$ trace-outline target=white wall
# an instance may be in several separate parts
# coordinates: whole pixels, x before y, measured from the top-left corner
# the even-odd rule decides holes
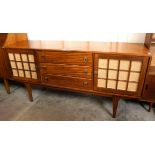
[[[117,42],[121,42],[138,43],[144,43],[145,35],[145,33],[106,33],[98,32],[86,33],[78,31],[78,30],[74,32],[70,31],[65,32],[61,33],[61,30],[60,32],[59,29],[52,32],[40,33],[28,33],[28,36],[30,40],[79,40],[96,41],[105,41],[110,42],[108,41]]]
[[[32,17],[33,22],[27,22],[32,24],[27,24],[26,27],[34,27],[32,32],[29,32],[29,38],[33,40],[39,39],[44,40],[94,40],[105,41],[136,42],[144,42],[145,34],[136,32],[146,32],[144,31],[140,31],[142,26],[145,24],[140,24],[141,19],[144,23],[144,17],[140,15],[141,16],[135,16],[135,12],[137,12],[137,7],[135,7],[135,3],[128,2],[121,0],[110,0],[106,1],[102,0],[49,0],[46,2],[40,3],[40,1],[37,2],[37,6],[30,11],[34,12],[30,14],[31,19]],[[116,7],[118,5],[118,1],[120,1],[121,6],[120,8]],[[46,9],[43,10],[44,5],[46,5]],[[144,11],[145,7],[144,8],[138,7]],[[130,11],[126,14],[126,10]],[[26,11],[26,14],[30,12]],[[132,18],[130,17],[132,13]]]

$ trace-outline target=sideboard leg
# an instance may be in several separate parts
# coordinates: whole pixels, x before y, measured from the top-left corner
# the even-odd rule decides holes
[[[117,109],[119,100],[119,97],[117,96],[113,96],[113,118],[116,118]]]
[[[8,80],[4,79],[4,86],[8,94],[10,94],[10,89],[9,85]]]
[[[32,91],[32,88],[30,84],[25,84],[26,88],[28,93],[29,99],[32,103],[33,100]]]
[[[152,108],[153,104],[153,102],[150,102],[149,104],[149,108],[148,112],[150,112]]]

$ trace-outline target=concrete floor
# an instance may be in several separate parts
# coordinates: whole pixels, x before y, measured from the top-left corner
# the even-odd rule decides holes
[[[21,85],[17,83],[11,83],[11,94],[8,95],[3,87],[2,82],[0,82],[0,120],[34,120],[41,121],[45,120],[62,121],[80,121],[84,120],[91,121],[100,121],[107,120],[105,121],[115,120],[124,121],[128,120],[133,121],[151,121],[155,120],[155,108],[150,113],[145,109],[149,107],[147,104],[126,100],[120,100],[118,108],[117,117],[116,119],[112,118],[112,102],[111,98],[81,94],[62,91],[57,91],[49,89],[33,88],[33,94],[34,102],[29,102],[25,88]]]

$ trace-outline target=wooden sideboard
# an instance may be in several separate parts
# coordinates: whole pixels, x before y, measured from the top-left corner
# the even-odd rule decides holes
[[[55,89],[61,89],[75,92],[90,93],[95,95],[108,96],[113,98],[113,117],[116,117],[118,103],[120,98],[135,99],[149,102],[149,112],[155,100],[155,53],[155,47],[147,48],[142,44],[130,43],[95,42],[77,41],[29,41],[26,34],[10,34],[4,37],[3,46],[0,50],[0,72],[5,84],[6,90],[9,92],[8,80],[13,80],[25,84],[29,97],[30,101],[33,101],[32,92],[32,86],[37,85],[45,87],[51,87]]]

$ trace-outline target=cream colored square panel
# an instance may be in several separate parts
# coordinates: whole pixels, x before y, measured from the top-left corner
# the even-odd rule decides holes
[[[37,73],[35,72],[31,72],[32,76],[32,79],[37,79]]]
[[[129,70],[130,65],[130,61],[128,60],[120,60],[120,70]]]
[[[26,78],[31,78],[30,71],[25,71],[25,74]]]
[[[107,68],[108,63],[108,59],[99,59],[98,66],[98,68]]]
[[[98,83],[97,86],[102,88],[106,88],[106,80],[102,79],[98,79]]]
[[[129,82],[128,85],[128,89],[126,90],[130,91],[135,92],[137,91],[137,88],[138,84],[136,83]]]
[[[116,80],[117,79],[117,75],[118,71],[110,70],[108,70],[108,79],[115,79]]]
[[[107,88],[116,89],[116,81],[114,80],[108,80],[107,83]]]
[[[13,53],[9,53],[9,60],[15,60],[14,57]]]
[[[98,78],[106,78],[107,76],[107,70],[102,69],[98,69]]]
[[[17,68],[19,69],[23,69],[22,64],[21,62],[17,62]]]
[[[111,59],[109,59],[109,69],[118,69],[119,60]]]
[[[130,72],[129,81],[131,81],[138,82],[139,80],[140,73]]]
[[[25,70],[29,70],[29,66],[28,63],[23,63],[24,68]]]
[[[30,63],[30,67],[32,71],[36,71],[36,68],[34,63]]]
[[[16,68],[16,66],[15,62],[11,61],[10,63],[12,68]]]
[[[124,71],[119,71],[119,75],[118,80],[123,80],[127,81],[128,79],[128,72]]]
[[[19,70],[18,73],[19,71],[19,77],[24,77],[24,73],[23,70]]]
[[[27,54],[21,54],[22,60],[23,61],[27,62],[28,61],[27,56]]]
[[[141,71],[142,62],[140,61],[132,61],[131,64],[131,71]]]
[[[119,81],[118,80],[117,89],[118,90],[126,90],[126,88],[127,82]]]
[[[21,61],[20,54],[17,54],[16,52],[15,57],[16,61]]]
[[[29,61],[30,62],[34,62],[34,55],[30,54],[28,55]]]
[[[13,69],[12,72],[13,72],[13,76],[18,76],[18,73],[16,69]]]

